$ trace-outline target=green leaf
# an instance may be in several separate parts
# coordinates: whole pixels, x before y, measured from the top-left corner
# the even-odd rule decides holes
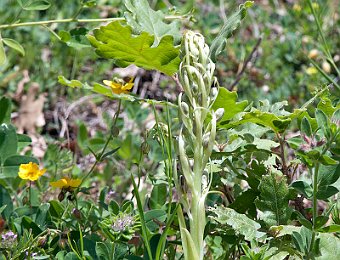
[[[114,252],[115,252],[113,243],[109,241],[105,241],[107,242],[97,242],[95,248],[96,254],[99,260],[113,260],[114,258]]]
[[[248,104],[248,101],[244,100],[246,101],[237,102],[237,93],[234,91],[230,91],[225,88],[220,87],[219,90],[218,95],[215,100],[212,106],[212,109],[216,111],[219,108],[224,108],[224,112],[223,116],[218,123],[222,123],[227,121],[231,119],[238,113],[244,111],[244,110]]]
[[[217,206],[214,208],[210,208],[210,211],[215,215],[210,217],[221,224],[226,224],[230,226],[234,229],[236,233],[244,235],[246,240],[251,241],[257,238],[263,237],[266,234],[257,230],[262,226],[260,224],[249,218],[244,214],[237,213],[235,210],[221,206]]]
[[[319,235],[320,239],[320,246],[321,256],[316,257],[316,259],[321,260],[327,260],[340,259],[340,249],[339,251],[340,245],[340,239],[332,234],[326,233],[322,233]]]
[[[319,169],[318,178],[318,190],[322,190],[323,188],[321,187],[330,185],[334,183],[339,179],[340,175],[340,164],[336,165],[328,165],[330,166],[321,165]]]
[[[213,41],[210,48],[210,52],[209,55],[213,62],[216,62],[216,56],[222,52],[226,45],[226,41],[239,26],[240,26],[241,22],[246,15],[247,13],[247,8],[251,7],[253,5],[253,1],[246,1],[244,4],[240,5],[239,10],[235,13],[229,18],[227,20],[221,29],[219,33]]]
[[[10,156],[15,155],[17,152],[17,136],[16,131],[13,125],[9,124],[4,124],[0,125],[0,165]]]
[[[25,51],[21,44],[16,41],[12,39],[6,38],[4,38],[2,39],[4,44],[20,53],[23,56],[25,56]]]
[[[306,136],[311,137],[312,133],[312,130],[311,125],[307,117],[303,117],[302,121],[301,122],[301,132],[306,135]]]
[[[304,181],[299,180],[292,183],[291,186],[295,189],[300,193],[302,194],[307,198],[311,198],[313,194],[313,190],[311,185]]]
[[[180,63],[179,52],[179,48],[175,47],[174,48],[172,36],[164,36],[157,47],[151,47],[154,41],[154,37],[146,32],[143,32],[139,35],[133,35],[131,27],[121,25],[119,21],[116,21],[93,31],[94,36],[88,35],[89,42],[96,48],[96,53],[100,56],[104,58],[114,59],[115,64],[122,67],[125,67],[131,64],[134,64],[143,68],[151,70],[156,69],[168,75],[172,75],[177,72]]]
[[[45,0],[37,0],[33,2],[28,5],[24,5],[21,7],[25,10],[36,11],[41,10],[45,10],[49,8],[51,4],[50,3],[49,1]]]
[[[263,112],[259,110],[255,109],[253,111],[245,113],[240,120],[231,123],[225,122],[220,123],[220,127],[226,128],[230,128],[235,127],[242,124],[250,122],[253,123],[268,127],[274,131],[274,132],[278,132],[280,133],[285,131],[290,124],[291,122],[291,118],[287,116],[276,116],[275,114],[268,112]]]
[[[319,160],[323,165],[337,165],[338,163],[339,162],[326,155],[324,155],[320,157]]]
[[[176,43],[180,40],[181,36],[178,22],[171,22],[170,24],[164,23],[164,14],[160,11],[155,11],[151,9],[147,0],[126,0],[125,5],[129,12],[125,12],[125,17],[129,25],[134,29],[134,33],[139,34],[143,32],[146,32],[154,36],[154,41],[152,47],[157,47],[163,37],[167,35],[172,36]]]
[[[263,220],[268,226],[278,225],[282,225],[286,224],[291,214],[291,210],[288,205],[289,201],[289,192],[287,182],[285,176],[274,173],[269,173],[271,174],[262,176],[262,179],[258,188],[260,192],[260,196],[255,200],[255,204],[259,210],[264,213],[258,217]]]
[[[161,209],[164,205],[166,203],[167,197],[167,185],[164,183],[160,183],[162,184],[155,185],[151,193],[150,200],[150,208],[153,209]]]
[[[7,60],[5,51],[1,37],[0,35],[0,66],[3,66],[5,64],[6,60]]]
[[[4,208],[1,207],[2,211],[0,214],[1,217],[1,214],[7,220],[11,214],[13,210],[13,203],[10,195],[6,188],[0,184],[0,205],[6,205],[6,207]]]
[[[328,121],[329,121],[326,115],[322,110],[316,109],[315,114],[315,115],[317,122],[319,128],[323,129],[328,127],[329,123]]]
[[[319,232],[327,233],[340,232],[340,225],[336,224],[334,224],[318,229]]]
[[[2,97],[0,100],[0,126],[3,123],[9,124],[11,120],[11,103],[10,99],[6,98],[7,97]]]
[[[58,76],[58,82],[63,85],[73,88],[82,88],[84,87],[82,82],[81,82],[77,80],[68,80],[64,77],[62,76]]]
[[[324,186],[326,187],[322,187],[322,189],[318,190],[317,194],[316,195],[317,199],[324,200],[326,200],[332,196],[338,193],[339,191],[336,187],[332,186]]]

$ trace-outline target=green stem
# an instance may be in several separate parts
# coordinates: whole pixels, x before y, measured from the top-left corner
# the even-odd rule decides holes
[[[313,217],[312,221],[313,225],[312,231],[313,231],[312,235],[311,246],[310,251],[312,251],[314,247],[314,245],[316,234],[316,219],[318,216],[317,194],[318,190],[318,176],[319,166],[320,166],[319,162],[316,162],[316,163],[313,176],[313,204],[312,213]]]
[[[18,27],[32,26],[47,25],[55,23],[89,23],[104,22],[121,21],[125,21],[125,18],[121,17],[116,17],[114,18],[107,18],[87,19],[73,19],[75,18],[60,19],[41,21],[27,22],[11,24],[6,24],[0,25],[0,29],[8,29]],[[169,15],[171,16],[165,16],[166,21],[167,20],[182,19],[185,17],[183,16]]]

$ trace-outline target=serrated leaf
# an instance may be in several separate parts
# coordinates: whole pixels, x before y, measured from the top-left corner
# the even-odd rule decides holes
[[[23,56],[25,56],[25,51],[21,44],[16,41],[12,39],[6,38],[4,38],[2,39],[4,44],[20,53]]]
[[[226,224],[230,226],[234,229],[236,233],[244,235],[246,240],[251,241],[257,238],[260,238],[266,234],[257,230],[262,226],[260,224],[249,218],[245,214],[241,214],[230,208],[227,208],[223,206],[217,206],[209,210],[217,216],[211,216],[212,220],[213,219],[221,224]]]
[[[240,5],[239,10],[235,13],[229,18],[227,20],[221,29],[219,33],[213,41],[210,48],[210,52],[209,55],[213,62],[216,62],[216,56],[220,53],[222,52],[226,45],[226,41],[239,26],[240,26],[241,22],[246,15],[247,11],[247,8],[251,7],[253,5],[253,1],[246,1],[244,4]]]
[[[262,179],[258,188],[260,192],[260,196],[255,200],[255,204],[259,210],[264,213],[258,217],[261,219],[269,226],[278,225],[282,225],[286,224],[291,214],[291,210],[288,205],[289,201],[289,192],[287,182],[285,176],[274,173],[269,173],[271,174],[262,176]]]
[[[157,47],[163,37],[166,35],[172,36],[176,43],[180,40],[181,36],[178,24],[177,22],[171,22],[170,24],[164,23],[164,14],[160,11],[155,11],[151,9],[147,0],[126,0],[125,5],[129,12],[125,12],[125,17],[129,25],[133,28],[135,33],[139,34],[144,31],[154,36],[154,41],[152,47]]]
[[[224,108],[224,112],[223,116],[220,120],[219,123],[225,122],[229,120],[234,117],[237,113],[244,111],[244,110],[248,104],[248,101],[244,100],[246,101],[237,102],[237,93],[234,91],[230,91],[225,88],[219,88],[218,96],[216,98],[212,106],[212,109],[216,111],[219,108]]]
[[[168,75],[172,75],[177,72],[180,63],[179,52],[179,48],[175,47],[174,48],[172,36],[164,36],[157,47],[151,47],[154,41],[154,37],[146,32],[142,32],[141,34],[136,36],[132,34],[132,30],[130,26],[122,26],[118,20],[93,31],[94,35],[88,35],[88,38],[92,46],[96,48],[96,53],[103,58],[114,59],[115,64],[121,67],[125,67],[131,64],[150,70],[158,70]]]

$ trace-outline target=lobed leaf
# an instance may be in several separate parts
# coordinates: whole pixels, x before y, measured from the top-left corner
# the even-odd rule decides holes
[[[93,31],[94,36],[88,34],[88,38],[92,46],[96,48],[96,53],[103,58],[113,59],[115,64],[121,67],[125,67],[131,64],[150,70],[158,70],[168,75],[172,75],[177,72],[180,63],[179,52],[179,48],[173,46],[173,37],[168,35],[162,37],[157,47],[152,47],[155,37],[146,32],[143,32],[139,35],[133,35],[131,26],[123,26],[118,20]]]
[[[151,9],[149,4],[147,0],[126,0],[125,5],[129,12],[125,12],[125,17],[129,25],[133,28],[135,33],[139,34],[144,31],[154,36],[154,41],[152,47],[156,47],[164,36],[169,35],[173,37],[176,43],[180,40],[181,36],[178,24],[178,22],[171,22],[170,24],[164,23],[164,14],[160,11],[155,11]]]

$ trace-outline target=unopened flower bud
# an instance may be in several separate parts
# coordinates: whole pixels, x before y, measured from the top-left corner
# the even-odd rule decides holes
[[[47,237],[45,235],[44,237],[40,237],[37,242],[38,246],[40,247],[44,247],[45,246],[47,241]]]
[[[58,196],[58,200],[61,202],[64,200],[65,196],[65,192],[63,191],[61,191]]]
[[[185,102],[181,102],[181,109],[185,116],[189,116],[189,107]]]
[[[80,210],[79,210],[75,208],[73,208],[72,211],[72,215],[77,219],[81,219],[81,214]]]
[[[61,249],[65,249],[67,244],[67,240],[65,239],[60,239],[58,242],[58,244]]]
[[[326,61],[325,60],[322,64],[322,68],[326,73],[330,73],[331,72],[331,68],[330,64]]]
[[[219,108],[215,111],[216,119],[217,121],[221,119],[223,117],[224,113],[224,108]]]
[[[309,52],[308,57],[311,59],[316,59],[318,57],[319,53],[319,51],[317,49],[313,49]]]
[[[217,98],[218,93],[218,89],[216,87],[212,87],[214,88],[211,88],[210,97],[211,95],[211,100],[215,100],[216,96]]]
[[[203,135],[203,145],[204,147],[208,147],[209,144],[210,132],[207,133]]]

